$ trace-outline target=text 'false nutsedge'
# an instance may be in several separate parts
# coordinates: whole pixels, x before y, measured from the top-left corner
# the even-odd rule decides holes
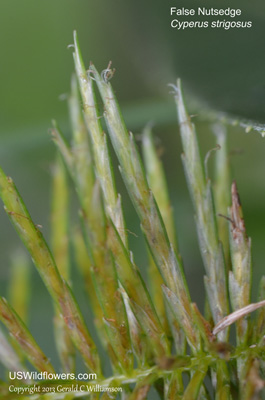
[[[180,8],[172,7],[170,9],[171,17],[172,15],[181,16],[192,16],[196,15],[201,16],[228,16],[232,18],[235,18],[236,16],[240,16],[242,13],[241,9],[234,9],[230,8],[230,7],[225,9],[221,8],[222,9],[213,8],[197,7],[197,13],[195,9],[189,9],[184,7]]]

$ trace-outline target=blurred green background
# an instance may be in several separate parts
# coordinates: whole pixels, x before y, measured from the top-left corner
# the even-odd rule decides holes
[[[265,122],[265,55],[264,50],[265,32],[265,5],[263,0],[255,0],[254,4],[246,0],[202,0],[173,2],[168,0],[46,0],[42,2],[34,0],[3,0],[1,4],[0,22],[1,74],[0,118],[0,164],[15,181],[36,223],[43,225],[43,232],[49,242],[49,221],[47,217],[50,205],[50,168],[54,155],[54,147],[48,132],[53,118],[57,119],[65,132],[69,133],[66,102],[59,99],[69,91],[70,76],[73,71],[72,50],[66,47],[72,43],[72,30],[77,29],[86,65],[92,60],[100,70],[105,68],[111,59],[116,72],[112,82],[123,110],[128,128],[138,135],[146,123],[153,120],[159,145],[163,150],[163,156],[174,207],[180,246],[194,300],[203,305],[203,269],[196,240],[192,209],[184,179],[180,156],[181,151],[174,102],[167,85],[178,77],[182,78],[188,106],[195,100],[208,107],[253,119],[259,122]],[[254,284],[255,290],[263,271],[265,209],[264,158],[265,140],[256,132],[245,133],[242,129],[229,127],[229,148],[239,154],[231,156],[232,177],[237,179],[243,205],[247,229],[253,240]],[[193,8],[200,6],[241,8],[242,15],[238,20],[251,20],[254,26],[250,29],[215,30],[211,29],[177,31],[170,27],[170,6]],[[31,326],[41,346],[51,356],[53,351],[52,342],[51,318],[46,316],[51,307],[50,300],[36,272],[32,267],[33,290],[31,308],[32,313]],[[10,255],[21,244],[1,209],[0,249],[0,293],[5,295],[9,274]],[[203,155],[214,146],[215,140],[207,124],[196,119]],[[123,194],[129,229],[140,235],[138,223],[118,174],[119,189]],[[146,257],[141,238],[131,236],[131,243],[141,268],[145,267]],[[83,311],[87,312],[84,294],[79,290],[79,300],[83,305]],[[80,278],[74,277],[74,286],[80,286]]]

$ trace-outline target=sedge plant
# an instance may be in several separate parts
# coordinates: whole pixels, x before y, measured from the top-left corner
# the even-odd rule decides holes
[[[180,81],[172,87],[176,106],[183,149],[182,160],[193,205],[199,246],[205,270],[206,312],[201,312],[193,301],[186,280],[183,262],[178,244],[164,170],[156,148],[150,124],[144,129],[142,144],[143,161],[132,133],[128,132],[110,81],[114,72],[110,65],[100,74],[92,63],[85,67],[75,32],[73,54],[75,69],[68,100],[72,135],[71,142],[67,141],[56,122],[53,123],[52,136],[58,152],[53,170],[53,191],[51,217],[51,249],[47,244],[39,228],[33,221],[12,179],[0,169],[0,194],[6,212],[34,263],[52,299],[54,306],[54,336],[60,362],[60,370],[56,371],[52,360],[48,359],[27,328],[27,312],[29,285],[27,262],[21,254],[15,256],[8,300],[0,297],[0,360],[7,372],[23,372],[23,379],[1,381],[0,394],[2,399],[116,399],[138,400],[160,398],[166,400],[204,400],[261,399],[264,394],[265,354],[265,276],[261,280],[257,303],[251,303],[251,241],[246,231],[236,182],[230,182],[225,129],[219,125],[215,127],[218,149],[215,155],[215,168],[214,189],[208,175],[207,162],[209,155],[202,162],[195,128],[185,107]],[[139,220],[148,253],[148,288],[130,250],[121,196],[117,191],[113,169],[110,144],[115,151],[124,183]],[[94,324],[105,355],[103,359],[80,310],[71,287],[70,272],[72,262],[69,247],[75,250],[75,264],[82,275],[94,319]],[[80,227],[72,227],[69,214],[69,185],[75,188],[79,204]],[[76,360],[77,352],[87,372],[87,379],[78,379]],[[236,328],[236,345],[230,345],[230,327],[234,323]],[[105,134],[98,105],[103,102],[103,114],[107,130]],[[104,365],[107,358],[113,373],[106,375]],[[46,379],[38,380],[29,371],[41,372]],[[224,217],[217,219],[217,212]]]

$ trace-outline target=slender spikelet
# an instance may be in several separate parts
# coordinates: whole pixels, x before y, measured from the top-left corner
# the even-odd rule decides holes
[[[127,241],[124,219],[120,200],[117,194],[108,147],[106,135],[104,134],[98,113],[92,81],[90,77],[91,70],[86,71],[84,66],[76,32],[74,32],[74,40],[75,52],[73,53],[77,78],[78,78],[80,90],[83,102],[84,114],[86,125],[90,134],[97,176],[100,182],[106,206],[106,212],[112,220],[116,227],[125,245],[126,245]]]
[[[152,355],[152,351],[150,350],[148,340],[148,336],[143,335],[143,332],[139,323],[135,316],[135,315],[130,304],[130,300],[128,296],[126,291],[121,287],[120,289],[126,309],[127,316],[130,329],[130,336],[135,356],[140,367],[140,368],[144,368],[148,365],[148,361],[150,360]]]
[[[151,126],[147,125],[143,132],[142,141],[142,146],[147,179],[147,180],[156,200],[159,209],[167,231],[169,239],[172,244],[177,252],[177,243],[174,222],[173,209],[170,202],[167,184],[164,169],[155,146],[151,128]]]
[[[73,241],[77,266],[79,269],[83,278],[87,295],[88,295],[90,305],[92,309],[94,316],[94,322],[97,329],[97,332],[104,346],[108,351],[113,365],[117,364],[117,358],[112,347],[108,338],[104,321],[104,316],[103,309],[101,305],[95,288],[96,284],[93,280],[91,270],[92,272],[92,261],[90,257],[88,257],[88,250],[83,236],[79,229],[75,229],[74,234]],[[102,293],[100,297],[102,299]]]
[[[190,316],[186,310],[184,303],[183,307],[180,303],[180,299],[170,289],[163,285],[163,289],[165,298],[172,312],[175,316],[177,321],[181,321],[181,325],[186,335],[187,339],[192,351],[197,352],[200,348],[200,340],[199,333],[196,327],[193,322],[193,318],[190,318]],[[189,311],[188,307],[187,308]]]
[[[39,371],[55,372],[51,364],[48,359],[41,350],[24,324],[17,314],[12,309],[4,298],[0,298],[0,319],[5,325],[9,331],[10,335],[14,338],[17,343],[25,356],[36,369]]]
[[[169,354],[169,345],[164,331],[159,320],[144,282],[137,267],[124,246],[118,233],[113,224],[111,223],[108,230],[108,242],[111,247],[117,272],[121,285],[126,291],[128,295],[130,306],[134,313],[137,320],[145,335],[148,335],[149,346],[156,357],[161,357],[162,353]],[[149,331],[153,333],[149,336]],[[159,342],[158,338],[162,339]],[[134,330],[136,327],[134,324]]]
[[[96,348],[85,326],[84,321],[69,289],[65,284],[59,272],[49,249],[40,231],[34,224],[11,178],[5,176],[4,172],[0,169],[0,195],[5,205],[5,209],[21,239],[31,255],[32,259],[53,299],[61,311],[69,330],[69,332],[75,344],[82,355],[87,365],[92,371],[96,371],[100,374],[100,367],[99,360]]]
[[[158,331],[156,326],[155,326],[151,317],[149,316],[150,312],[149,312],[137,304],[130,300],[129,299],[129,303],[137,319],[137,320],[145,334],[148,339],[149,346],[151,347],[156,358],[158,360],[169,354],[168,343],[166,336],[163,330]]]
[[[215,338],[212,332],[210,323],[202,316],[196,304],[192,302],[193,314],[193,323],[195,323],[204,341],[204,345],[207,350],[211,347],[211,343],[215,340]]]
[[[193,202],[199,240],[200,248],[207,276],[205,277],[205,281],[209,302],[214,320],[216,323],[226,315],[228,314],[228,298],[225,266],[222,248],[219,243],[211,187],[211,183],[209,178],[205,179],[205,171],[200,156],[195,129],[185,108],[181,91],[180,80],[176,86],[174,86],[175,102],[176,100],[182,142],[184,153],[182,157],[187,180]],[[219,338],[223,339],[227,337],[227,333],[223,331]]]
[[[58,155],[56,162],[53,167],[53,182],[52,201],[51,224],[51,238],[53,254],[60,273],[63,278],[64,279],[69,282],[70,275],[69,270],[69,256],[68,233],[68,196],[69,198],[66,173],[64,165],[60,156]],[[54,326],[54,332],[56,345],[62,367],[65,372],[73,372],[75,367],[75,350],[66,325],[58,309],[55,309]]]
[[[34,225],[26,208],[11,178],[5,176],[2,170],[0,172],[0,193],[5,206],[5,210],[26,246],[32,254],[35,263],[52,296],[58,301],[57,295],[61,295],[62,285],[62,281],[56,266],[50,252],[38,227]]]
[[[174,343],[177,354],[185,354],[187,349],[187,343],[186,336],[183,330],[182,324],[183,323],[178,321],[180,320],[176,318],[176,314],[176,313],[172,312],[172,308],[169,304],[169,303],[165,298],[164,291],[163,293],[164,299],[165,299],[166,313],[169,326],[170,330],[170,334],[173,339],[173,343]],[[163,286],[162,285],[162,289],[163,291]],[[177,314],[178,315],[180,315],[180,313]]]
[[[90,149],[90,145],[80,106],[80,99],[76,77],[73,74],[71,81],[71,92],[68,101],[68,105],[72,130],[72,144],[71,149],[65,141],[69,154],[68,156],[62,145],[59,145],[59,149],[63,156],[68,168],[68,170],[73,179],[80,203],[82,208],[86,213],[90,206],[91,192],[95,181],[92,160],[92,155]],[[60,136],[62,137],[61,133],[55,137],[60,141]],[[68,157],[71,161],[68,161]]]
[[[241,205],[235,180],[232,185],[231,193],[232,199],[232,205],[230,209],[230,216],[231,220],[230,227],[230,245],[232,265],[232,270],[229,274],[229,281],[230,297],[233,310],[235,311],[247,306],[250,302],[251,274],[251,240],[247,236],[243,218]],[[242,318],[236,323],[237,333],[237,337],[238,343],[243,343],[247,341],[248,335],[249,322],[246,318]]]
[[[149,185],[153,193],[155,198],[171,242],[177,252],[175,228],[174,226],[172,209],[169,198],[166,180],[162,164],[155,148],[150,125],[148,125],[143,132],[142,145],[146,174]],[[162,292],[161,287],[163,283],[163,280],[150,253],[149,254],[149,277],[151,284],[153,299],[160,318],[168,332],[168,328],[165,304],[161,300]]]
[[[76,228],[74,231],[72,239],[74,248],[75,258],[77,266],[80,271],[84,281],[86,292],[88,296],[95,318],[95,322],[98,328],[98,332],[101,332],[103,314],[95,290],[92,280],[91,272],[92,264],[89,256],[88,258],[88,252],[86,244],[83,236],[80,229]]]

